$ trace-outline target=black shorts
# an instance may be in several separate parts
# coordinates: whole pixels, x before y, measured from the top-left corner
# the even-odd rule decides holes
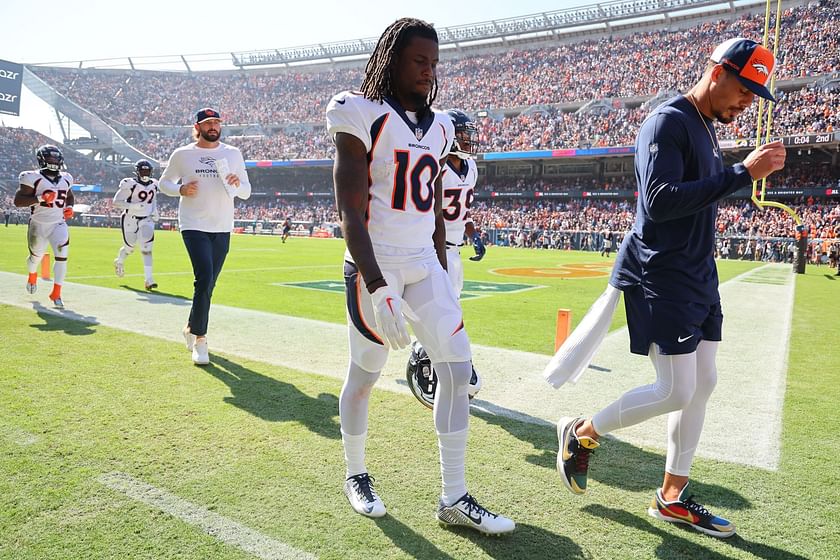
[[[721,341],[723,316],[721,306],[719,301],[712,304],[645,298],[641,287],[637,286],[624,291],[624,300],[632,354],[648,355],[651,343],[656,343],[661,354],[666,355],[688,354],[694,352],[701,340],[714,341]]]

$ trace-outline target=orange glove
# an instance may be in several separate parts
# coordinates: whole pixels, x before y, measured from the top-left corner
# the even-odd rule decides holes
[[[68,220],[74,217],[74,212],[73,207],[69,206],[64,208],[63,212],[64,220]]]
[[[55,201],[57,195],[56,191],[48,190],[38,197],[39,201],[46,202],[44,203],[50,204]]]

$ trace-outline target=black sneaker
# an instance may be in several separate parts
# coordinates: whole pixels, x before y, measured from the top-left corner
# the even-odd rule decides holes
[[[557,458],[557,469],[561,476],[566,487],[575,494],[582,494],[586,491],[589,457],[591,452],[600,446],[597,441],[588,437],[578,437],[574,431],[583,418],[579,417],[566,417],[559,420],[557,427],[557,431],[559,443],[559,448]]]
[[[668,502],[663,499],[660,488],[656,493],[648,510],[649,515],[657,519],[672,523],[678,523],[690,525],[696,530],[714,537],[725,538],[733,536],[736,531],[734,525],[726,519],[714,515],[701,505],[695,502],[692,495],[685,498],[687,483],[676,501]]]
[[[444,526],[463,526],[471,528],[488,535],[496,535],[511,532],[515,529],[515,524],[512,520],[500,515],[491,512],[480,506],[470,494],[465,494],[451,506],[447,506],[440,502],[437,514],[438,521]]]
[[[373,485],[374,479],[366,473],[362,473],[348,478],[345,482],[344,488],[344,492],[354,510],[358,513],[365,516],[376,518],[384,516],[386,512],[385,506],[377,494]]]

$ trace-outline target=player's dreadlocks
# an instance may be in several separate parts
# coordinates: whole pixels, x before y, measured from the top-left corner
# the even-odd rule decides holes
[[[392,76],[397,59],[409,42],[411,38],[416,37],[431,39],[438,43],[438,35],[430,23],[414,18],[401,18],[389,26],[380,37],[367,63],[361,90],[365,98],[375,101],[382,101],[385,97],[395,95],[392,83]],[[435,77],[431,90],[426,100],[426,105],[417,113],[422,114],[428,111],[436,97],[438,89],[437,78]]]

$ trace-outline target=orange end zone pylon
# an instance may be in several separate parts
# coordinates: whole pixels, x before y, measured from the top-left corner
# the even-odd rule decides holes
[[[558,309],[555,341],[555,353],[568,337],[571,331],[571,310],[567,309]]]

